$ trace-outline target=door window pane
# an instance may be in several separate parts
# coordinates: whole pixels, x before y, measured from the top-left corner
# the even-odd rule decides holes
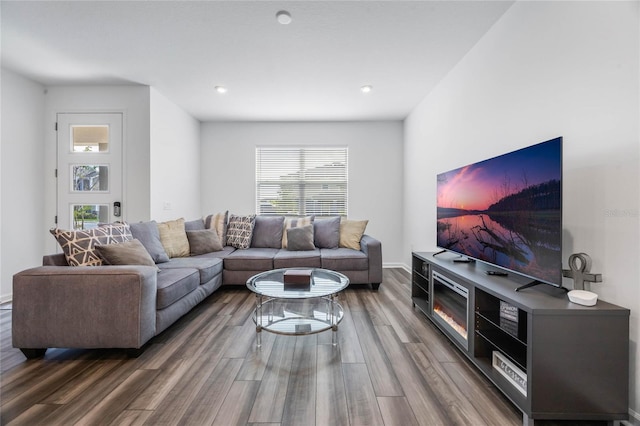
[[[109,206],[105,204],[103,205],[88,205],[71,205],[71,222],[74,230],[86,230],[98,227],[98,223],[109,223]]]
[[[108,152],[109,136],[109,125],[73,125],[71,128],[71,135],[72,151],[75,153],[80,153],[85,152],[89,153]]]
[[[73,165],[71,174],[72,180],[72,192],[84,192],[89,191],[93,192],[108,191],[108,166],[104,165]]]

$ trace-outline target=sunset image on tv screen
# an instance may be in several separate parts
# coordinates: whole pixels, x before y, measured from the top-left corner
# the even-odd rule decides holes
[[[437,175],[437,245],[442,248],[493,264],[551,284],[561,285],[562,213],[562,137]]]

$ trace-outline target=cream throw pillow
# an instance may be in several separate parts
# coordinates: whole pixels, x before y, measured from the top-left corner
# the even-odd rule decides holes
[[[185,229],[185,222],[184,218],[180,218],[180,219],[158,223],[158,228],[160,236],[160,240],[167,254],[170,258],[177,257],[188,257],[190,253],[190,248]]]
[[[340,238],[339,247],[360,250],[360,242],[369,220],[359,220],[361,221],[343,219],[340,224]]]
[[[227,238],[228,220],[228,210],[223,213],[219,213],[214,215],[208,215],[204,220],[206,229],[214,229],[218,235],[220,241],[223,246],[226,245]]]

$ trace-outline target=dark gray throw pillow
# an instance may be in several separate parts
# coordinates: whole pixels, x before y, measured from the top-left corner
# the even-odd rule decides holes
[[[314,241],[313,225],[305,225],[307,226],[297,227],[291,228],[287,230],[287,250],[293,251],[308,250],[315,250]]]
[[[148,222],[128,223],[133,237],[141,242],[155,263],[169,262],[169,258],[161,242],[157,222],[152,220]]]
[[[189,243],[191,256],[203,254],[223,250],[223,248],[216,231],[212,229],[204,229],[200,230],[187,230],[186,233]]]
[[[265,216],[257,215],[255,220],[251,244],[251,247],[260,248],[281,248],[284,223],[284,216]]]
[[[155,263],[145,248],[139,240],[134,239],[126,242],[94,246],[96,251],[106,264],[113,265],[139,265],[156,266]]]
[[[340,217],[331,217],[333,218],[315,220],[313,224],[314,228],[314,238],[315,246],[319,248],[334,249],[339,248],[340,236]]]

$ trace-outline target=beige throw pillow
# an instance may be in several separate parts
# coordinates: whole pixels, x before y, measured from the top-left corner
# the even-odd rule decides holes
[[[214,215],[208,215],[204,220],[206,229],[214,229],[218,235],[218,237],[223,246],[225,245],[227,240],[228,218],[228,210],[223,213],[219,213]]]
[[[167,254],[170,258],[177,257],[188,257],[190,253],[190,248],[185,229],[185,222],[184,218],[180,218],[180,219],[158,223],[158,228],[160,236],[160,240]]]
[[[339,247],[360,250],[360,241],[368,223],[368,220],[359,220],[361,221],[343,219],[340,224],[340,238]]]

